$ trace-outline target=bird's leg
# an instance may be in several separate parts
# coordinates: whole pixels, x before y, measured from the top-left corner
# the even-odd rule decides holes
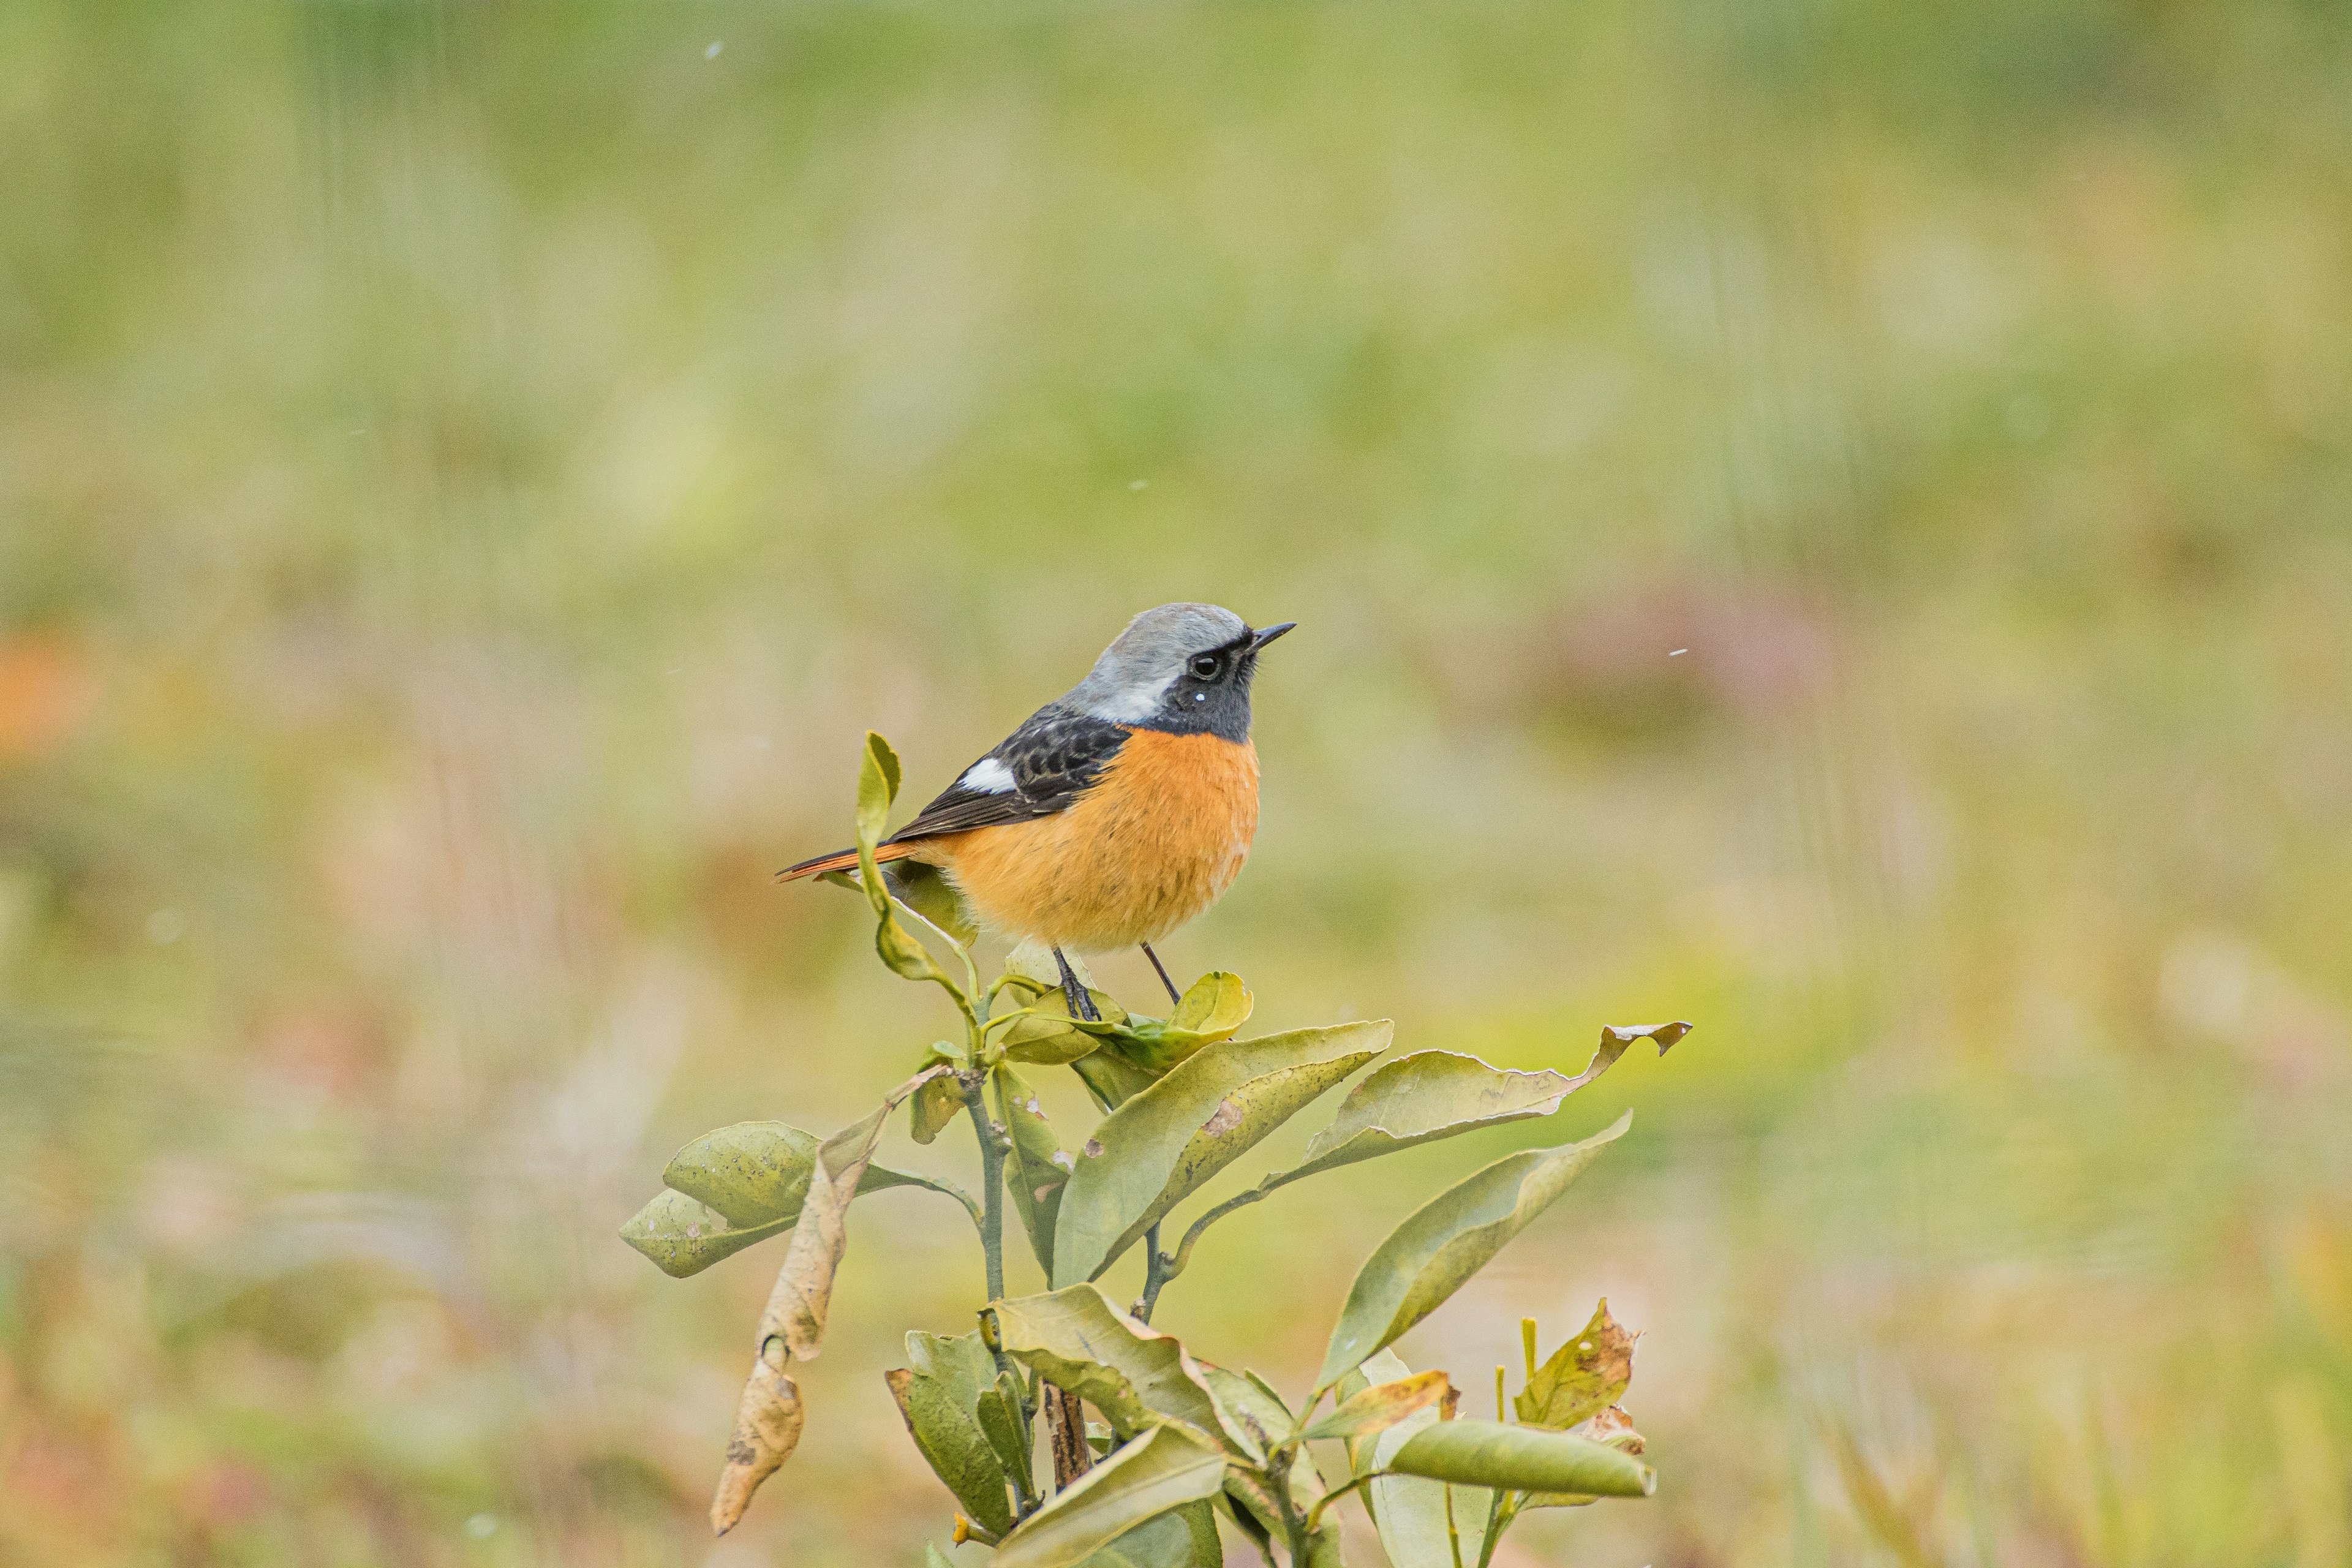
[[[1066,1004],[1072,1017],[1090,1022],[1100,1022],[1100,1016],[1086,989],[1079,982],[1071,965],[1057,946],[1053,952],[1058,964]]]
[[[1168,993],[1172,1004],[1181,1004],[1181,996],[1164,966],[1149,943],[1139,943],[1140,949],[1152,964]]]

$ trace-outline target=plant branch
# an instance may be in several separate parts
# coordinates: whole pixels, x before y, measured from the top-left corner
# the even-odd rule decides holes
[[[1205,1230],[1217,1220],[1241,1208],[1263,1200],[1287,1184],[1291,1172],[1271,1174],[1255,1186],[1239,1194],[1205,1212],[1189,1227],[1174,1253],[1159,1261],[1165,1268],[1159,1283],[1163,1284],[1184,1271],[1195,1244]]]
[[[1339,1486],[1329,1489],[1314,1504],[1307,1513],[1305,1521],[1307,1531],[1310,1535],[1318,1528],[1325,1510],[1337,1500],[1391,1472],[1385,1470],[1372,1470],[1357,1476]]]
[[[983,1254],[987,1300],[992,1303],[1003,1299],[1003,1171],[1006,1156],[1005,1143],[984,1109],[985,1074],[976,1068],[956,1075],[980,1148],[982,1171],[982,1192],[980,1227]],[[1034,1505],[1018,1476],[1010,1477],[1016,1517],[1024,1517]],[[1019,1374],[1008,1354],[999,1346],[991,1345],[998,1373]],[[1016,1412],[1024,1442],[1029,1438],[1032,1411],[1025,1404]]]
[[[1171,1260],[1159,1249],[1160,1226],[1155,1222],[1146,1232],[1143,1239],[1147,1262],[1147,1273],[1143,1291],[1136,1305],[1133,1315],[1148,1324],[1161,1289],[1175,1272]]]

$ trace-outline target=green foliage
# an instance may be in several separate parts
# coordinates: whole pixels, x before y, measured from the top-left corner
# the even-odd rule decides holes
[[[966,1026],[867,1116],[824,1142],[778,1122],[746,1122],[696,1139],[665,1171],[667,1186],[623,1233],[667,1271],[680,1275],[788,1227],[793,1236],[766,1310],[713,1516],[722,1532],[801,1438],[803,1412],[786,1367],[818,1353],[853,1195],[882,1185],[922,1184],[958,1197],[978,1223],[989,1291],[976,1332],[951,1338],[914,1332],[887,1384],[915,1446],[961,1508],[956,1538],[990,1543],[1006,1568],[1203,1568],[1222,1560],[1211,1508],[1289,1568],[1339,1568],[1343,1548],[1334,1502],[1361,1493],[1395,1568],[1453,1568],[1466,1537],[1486,1556],[1521,1510],[1646,1495],[1655,1483],[1617,1399],[1630,1383],[1633,1339],[1601,1309],[1579,1336],[1538,1366],[1530,1323],[1518,1424],[1456,1419],[1454,1383],[1442,1370],[1412,1373],[1386,1347],[1438,1307],[1549,1205],[1630,1123],[1630,1113],[1583,1141],[1511,1153],[1445,1189],[1406,1217],[1363,1263],[1339,1315],[1317,1384],[1296,1408],[1255,1373],[1203,1362],[1149,1316],[1215,1219],[1297,1181],[1430,1142],[1549,1114],[1645,1037],[1665,1050],[1689,1026],[1610,1027],[1583,1074],[1507,1071],[1460,1052],[1418,1051],[1381,1066],[1348,1094],[1298,1161],[1200,1215],[1173,1253],[1159,1250],[1159,1226],[1206,1184],[1389,1048],[1393,1027],[1381,1019],[1236,1039],[1255,1001],[1239,976],[1216,971],[1194,982],[1165,1020],[1130,1013],[1083,974],[1101,1019],[1070,1018],[1048,953],[1016,949],[998,981],[983,988],[944,882],[884,878],[875,858],[899,782],[897,756],[874,734],[860,757],[856,819],[860,890],[875,918],[877,952],[896,973],[941,985]],[[908,1101],[910,1134],[929,1142],[964,1112],[980,1131],[982,1196],[871,1163],[889,1116]],[[1106,1111],[1075,1152],[1064,1147],[1024,1070],[1069,1066]],[[1041,1411],[1095,1410],[1109,1438],[1090,1469],[1063,1447],[1049,1488],[1033,1458]],[[1055,1289],[1010,1299],[1003,1291],[1003,1202],[1007,1196]],[[1146,1243],[1144,1295],[1126,1311],[1095,1281],[1139,1243]],[[908,895],[929,906],[917,923],[952,950],[961,983],[898,917]],[[1339,1487],[1327,1482],[1309,1445],[1339,1443],[1349,1468]]]
[[[1384,1348],[1444,1302],[1563,1192],[1631,1123],[1630,1110],[1601,1132],[1579,1142],[1510,1154],[1448,1188],[1411,1215],[1385,1239],[1360,1269],[1331,1337],[1317,1387],[1328,1388],[1372,1352]]]

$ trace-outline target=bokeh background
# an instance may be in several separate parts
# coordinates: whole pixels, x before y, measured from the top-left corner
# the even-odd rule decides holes
[[[1303,1383],[1357,1260],[1423,1193],[1509,1148],[1583,1134],[1633,1104],[1633,1136],[1402,1351],[1475,1388],[1530,1312],[1565,1332],[1601,1297],[1646,1335],[1630,1400],[1664,1478],[1655,1500],[1534,1517],[1505,1564],[2294,1565],[2352,1560],[2352,12],[2298,0],[1718,0],[1311,4],[12,4],[0,16],[0,1552],[11,1565],[915,1563],[949,1521],[880,1384],[904,1329],[966,1325],[979,1271],[953,1206],[900,1192],[861,1206],[805,1446],[724,1543],[701,1521],[775,1247],[672,1283],[614,1238],[687,1136],[745,1117],[840,1126],[946,1032],[935,998],[877,967],[856,900],[768,874],[845,838],[858,735],[883,729],[925,797],[1087,664],[1135,609],[1182,597],[1299,623],[1259,682],[1265,820],[1248,874],[1167,956],[1245,973],[1269,1026],[1392,1015],[1402,1041],[1573,1069],[1606,1022],[1696,1020],[1671,1057],[1631,1058],[1560,1115],[1301,1186],[1227,1223],[1160,1308],[1201,1353]],[[969,1156],[894,1139],[890,1157],[948,1172]],[[1100,973],[1142,1003],[1149,972],[1116,958]]]

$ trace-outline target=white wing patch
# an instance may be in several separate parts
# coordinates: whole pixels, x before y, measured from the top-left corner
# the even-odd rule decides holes
[[[990,756],[973,764],[957,782],[957,788],[982,793],[1011,793],[1016,789],[1015,780],[1004,762]]]

